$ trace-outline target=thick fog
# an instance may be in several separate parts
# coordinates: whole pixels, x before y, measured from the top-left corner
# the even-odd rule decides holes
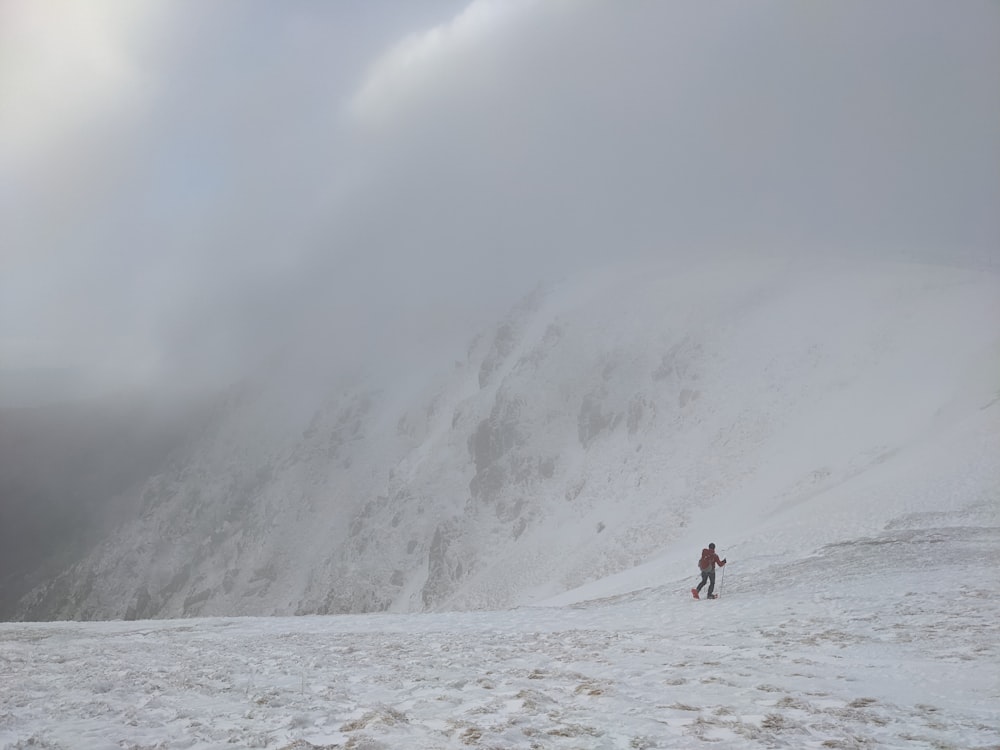
[[[449,358],[475,330],[539,282],[624,259],[689,257],[717,253],[842,254],[996,266],[1000,235],[1000,6],[996,2],[701,2],[524,0],[317,3],[0,0],[0,371],[61,370],[102,386],[224,382],[273,361],[294,362],[314,371]]]

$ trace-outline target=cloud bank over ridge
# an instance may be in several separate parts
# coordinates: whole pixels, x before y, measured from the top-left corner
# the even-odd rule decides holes
[[[316,369],[440,356],[537,282],[619,260],[723,252],[843,253],[995,266],[1000,234],[1000,11],[993,3],[842,3],[825,7],[775,1],[764,6],[532,1],[275,7],[260,3],[179,6],[98,2],[70,12],[64,2],[1,4],[0,213],[7,234],[0,262],[0,367],[68,366],[110,385],[154,380],[222,382],[276,358]]]

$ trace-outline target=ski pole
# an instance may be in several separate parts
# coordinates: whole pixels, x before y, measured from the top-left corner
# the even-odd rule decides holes
[[[722,574],[720,578],[720,581],[718,598],[721,598],[721,594],[723,589],[725,573],[726,566],[722,566]]]

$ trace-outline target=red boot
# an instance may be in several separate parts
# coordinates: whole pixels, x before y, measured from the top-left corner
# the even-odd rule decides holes
[[[698,588],[692,588],[691,591],[692,594],[695,599],[700,599],[699,593],[697,589]]]

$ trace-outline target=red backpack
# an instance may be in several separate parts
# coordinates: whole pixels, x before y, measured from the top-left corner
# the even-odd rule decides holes
[[[698,563],[700,570],[705,570],[710,568],[715,554],[713,550],[706,548],[703,551]]]

